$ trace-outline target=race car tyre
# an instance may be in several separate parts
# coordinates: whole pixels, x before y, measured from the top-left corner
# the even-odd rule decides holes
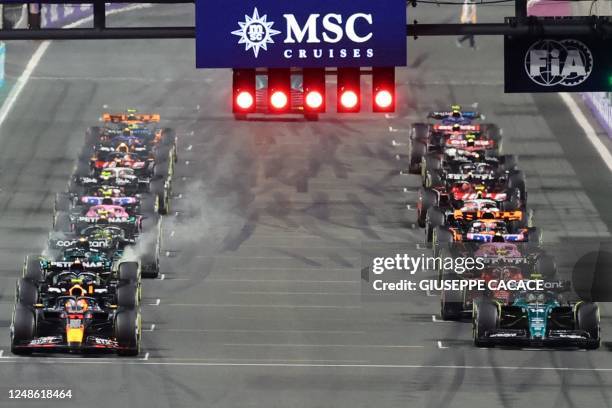
[[[127,284],[123,284],[117,287],[116,295],[117,299],[117,306],[121,308],[128,309],[135,309],[138,305],[138,288],[137,284],[133,283],[129,283]]]
[[[140,283],[140,271],[138,262],[129,261],[131,262],[120,262],[117,271],[117,275],[120,282],[125,283],[133,283],[137,284]]]
[[[86,132],[85,141],[85,146],[93,146],[99,142],[100,140],[100,135],[101,131],[100,127],[89,127]]]
[[[433,230],[432,236],[432,240],[433,248],[432,247],[434,257],[439,257],[440,252],[442,248],[448,248],[449,244],[453,242],[453,236],[451,232],[444,226],[436,226]]]
[[[157,165],[161,167],[162,164],[166,166],[167,166],[170,160],[170,154],[172,150],[172,147],[167,145],[162,145],[157,149],[155,159]]]
[[[578,330],[582,330],[588,333],[590,337],[586,344],[584,346],[585,349],[595,349],[599,348],[601,340],[600,337],[600,325],[599,312],[597,304],[590,302],[585,302],[577,304],[576,308],[576,326]]]
[[[453,321],[460,320],[462,316],[463,306],[463,293],[459,291],[442,290],[441,296],[440,311],[440,315],[443,320],[448,321]]]
[[[438,171],[427,171],[427,172],[423,181],[423,186],[428,188],[432,188],[437,187],[443,185],[443,181]]]
[[[26,306],[32,306],[37,303],[38,297],[38,290],[36,285],[31,281],[24,278],[20,278],[17,282],[16,293],[16,303]]]
[[[163,180],[156,180],[151,183],[151,193],[155,202],[155,207],[158,214],[163,215],[167,215],[169,211],[169,196],[165,181]]]
[[[123,309],[118,311],[115,318],[115,335],[119,348],[117,354],[120,356],[135,356],[139,354],[140,350],[141,335],[140,316],[139,311]]]
[[[13,314],[11,334],[11,353],[18,355],[24,355],[31,354],[31,349],[17,347],[18,345],[26,343],[32,340],[35,336],[36,326],[34,312],[28,307],[23,305],[17,304]]]
[[[420,188],[418,193],[417,214],[417,223],[420,228],[425,228],[426,218],[427,213],[430,208],[437,204],[437,194],[433,190],[425,188]]]
[[[41,268],[39,256],[34,254],[26,256],[23,274],[23,278],[32,282],[37,283],[43,280],[43,272]]]
[[[430,243],[433,239],[433,231],[436,227],[441,226],[445,224],[445,216],[443,211],[438,207],[433,207],[428,210],[426,215],[425,230],[426,242]]]
[[[554,279],[557,275],[557,267],[553,257],[545,254],[538,257],[536,261],[534,269],[536,273],[541,275],[545,280],[550,280]]]
[[[507,185],[507,189],[518,189],[523,200],[526,200],[526,191],[524,175],[521,171],[515,171],[510,174],[508,178]]]
[[[540,245],[542,239],[540,231],[536,229],[538,228],[532,227],[534,228],[529,228],[528,232],[527,241],[530,245],[530,246],[534,246],[536,247]]]
[[[411,136],[410,134],[411,139],[426,144],[429,137],[429,125],[424,123],[415,123],[412,128],[411,131]]]
[[[54,220],[54,230],[60,232],[72,232],[72,226],[69,214],[65,212],[61,211],[56,213]]]
[[[419,141],[410,139],[410,158],[409,171],[413,174],[417,174],[421,173],[421,162],[423,157],[427,151],[427,146],[423,143]]]
[[[425,171],[434,171],[441,170],[442,168],[442,161],[438,154],[436,153],[432,153],[434,154],[428,154],[423,158],[424,166],[423,165]]]
[[[89,155],[87,158],[79,161],[76,166],[74,173],[74,177],[90,177],[92,172],[91,167],[89,161]]]
[[[161,132],[161,144],[164,146],[175,146],[176,142],[176,137],[175,132],[173,129],[169,128],[163,128]]]
[[[515,170],[517,166],[517,159],[515,155],[504,155],[499,157],[501,171],[508,171]]]
[[[498,126],[494,124],[486,124],[481,126],[484,128],[482,130],[485,137],[494,141],[495,143],[495,147],[493,150],[494,154],[498,155],[502,155],[502,149],[503,141],[501,136],[501,132]]]
[[[492,342],[485,337],[486,333],[497,328],[499,317],[497,305],[488,299],[483,299],[477,302],[474,302],[473,331],[474,344],[478,347],[491,347],[493,346]]]
[[[152,253],[147,252],[141,256],[140,260],[141,264],[142,272],[142,277],[148,279],[156,279],[159,275],[159,258],[157,252],[153,251]]]
[[[70,195],[67,193],[57,193],[55,198],[54,207],[54,212],[57,213],[57,212],[62,211],[66,212],[70,210],[71,202]]]

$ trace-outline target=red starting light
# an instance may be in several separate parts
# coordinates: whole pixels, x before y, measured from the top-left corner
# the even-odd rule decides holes
[[[249,110],[254,104],[254,99],[252,94],[246,91],[242,91],[237,95],[236,100],[236,105],[242,110]]]
[[[273,108],[277,110],[282,110],[286,108],[288,103],[288,98],[285,92],[279,91],[274,91],[270,97],[270,103]]]
[[[307,108],[311,110],[318,110],[322,107],[323,103],[323,96],[317,91],[311,91],[306,94],[306,96],[305,100]]]
[[[353,110],[358,105],[359,101],[359,99],[357,95],[354,91],[350,90],[347,90],[342,93],[340,100],[341,106],[348,110]]]
[[[373,112],[394,112],[396,107],[395,84],[395,67],[374,67],[372,74],[373,96]]]
[[[359,112],[361,107],[360,98],[361,91],[360,82],[361,73],[359,68],[338,68],[337,89],[337,111],[341,113],[346,113],[350,112],[352,113]]]
[[[268,95],[270,110],[273,112],[281,113],[289,110],[290,106],[291,80],[290,69],[268,69]]]
[[[233,113],[242,115],[255,112],[256,108],[255,98],[256,84],[256,71],[253,69],[234,69],[233,72]]]
[[[387,90],[381,90],[376,93],[375,98],[375,102],[376,106],[382,109],[388,109],[393,103],[393,97],[391,93]]]
[[[324,68],[305,68],[303,71],[304,107],[305,113],[323,113],[326,109],[326,93],[325,70]]]

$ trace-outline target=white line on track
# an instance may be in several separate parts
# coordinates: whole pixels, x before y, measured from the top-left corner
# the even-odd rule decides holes
[[[367,369],[392,369],[405,370],[409,369],[430,370],[464,370],[513,371],[517,372],[526,371],[577,372],[587,372],[612,373],[612,367],[593,368],[579,367],[497,366],[486,365],[482,366],[468,365],[435,365],[413,364],[351,364],[329,363],[310,363],[272,362],[244,363],[187,361],[183,362],[159,361],[131,359],[109,359],[105,360],[97,359],[83,359],[71,358],[61,359],[52,357],[41,359],[21,358],[17,357],[9,359],[1,359],[0,364],[26,364],[30,365],[43,364],[65,364],[108,365],[125,366],[130,365],[159,366],[194,367],[204,367],[245,368],[251,367],[260,368],[316,368],[346,369],[353,370],[358,368]]]
[[[342,306],[330,305],[326,306],[322,305],[303,305],[281,304],[272,304],[268,305],[256,304],[197,304],[175,303],[165,304],[165,306],[178,307],[200,307],[223,308],[271,308],[275,309],[279,308],[286,309],[352,309],[350,310],[362,309],[362,306]]]
[[[160,304],[160,299],[158,299],[160,298],[156,299],[155,303],[150,303],[147,305],[152,306],[159,306]]]
[[[148,361],[149,359],[150,353],[148,352],[147,351],[142,359],[141,357],[141,361]]]
[[[273,343],[268,344],[256,343],[224,343],[223,346],[240,347],[289,347],[312,348],[378,348],[401,349],[422,348],[426,347],[422,345],[364,345],[342,344],[302,344],[280,343],[273,344]]]
[[[361,284],[361,281],[347,280],[305,280],[283,279],[224,279],[222,278],[216,279],[206,279],[206,282],[238,283],[242,282],[249,283],[302,283],[311,284],[309,283],[318,284]]]
[[[602,142],[597,135],[595,131],[583,113],[570,94],[566,93],[560,93],[560,97],[569,109],[577,122],[584,132],[588,139],[596,150],[610,171],[612,172],[612,155],[606,146]]]
[[[165,280],[166,276],[165,274],[161,274],[159,280]]]
[[[437,345],[439,349],[448,349],[448,346],[443,346],[443,345],[442,341],[437,341]]]
[[[287,329],[270,330],[266,329],[160,329],[157,331],[163,331],[179,333],[286,333],[317,334],[350,334],[352,335],[365,334],[365,331],[328,330],[309,330]]]
[[[452,323],[451,321],[439,320],[438,319],[436,315],[432,315],[432,322],[439,323]]]
[[[280,296],[285,295],[311,295],[334,296],[361,296],[361,293],[333,292],[312,292],[314,291],[306,292],[277,291],[230,291],[229,294],[238,295],[276,295]]]
[[[150,328],[148,329],[143,330],[143,331],[152,332],[153,332],[156,326],[155,324],[151,324]]]

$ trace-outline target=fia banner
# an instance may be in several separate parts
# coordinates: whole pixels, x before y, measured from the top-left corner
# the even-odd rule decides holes
[[[544,38],[535,36],[517,37],[506,36],[504,44],[505,66],[505,93],[528,92],[595,92],[612,90],[612,40],[593,36],[553,37]]]
[[[334,67],[391,66],[406,66],[406,0],[319,0],[297,1],[262,0],[196,0],[196,67],[201,68],[239,68]]]

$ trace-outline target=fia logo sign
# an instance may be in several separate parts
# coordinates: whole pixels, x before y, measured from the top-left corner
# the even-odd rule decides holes
[[[590,75],[593,69],[593,56],[589,48],[583,43],[579,41],[571,39],[559,40],[550,40],[549,39],[536,41],[527,51],[524,62],[525,69],[527,74],[532,81],[539,85],[547,87],[559,85],[570,87],[583,83]]]

